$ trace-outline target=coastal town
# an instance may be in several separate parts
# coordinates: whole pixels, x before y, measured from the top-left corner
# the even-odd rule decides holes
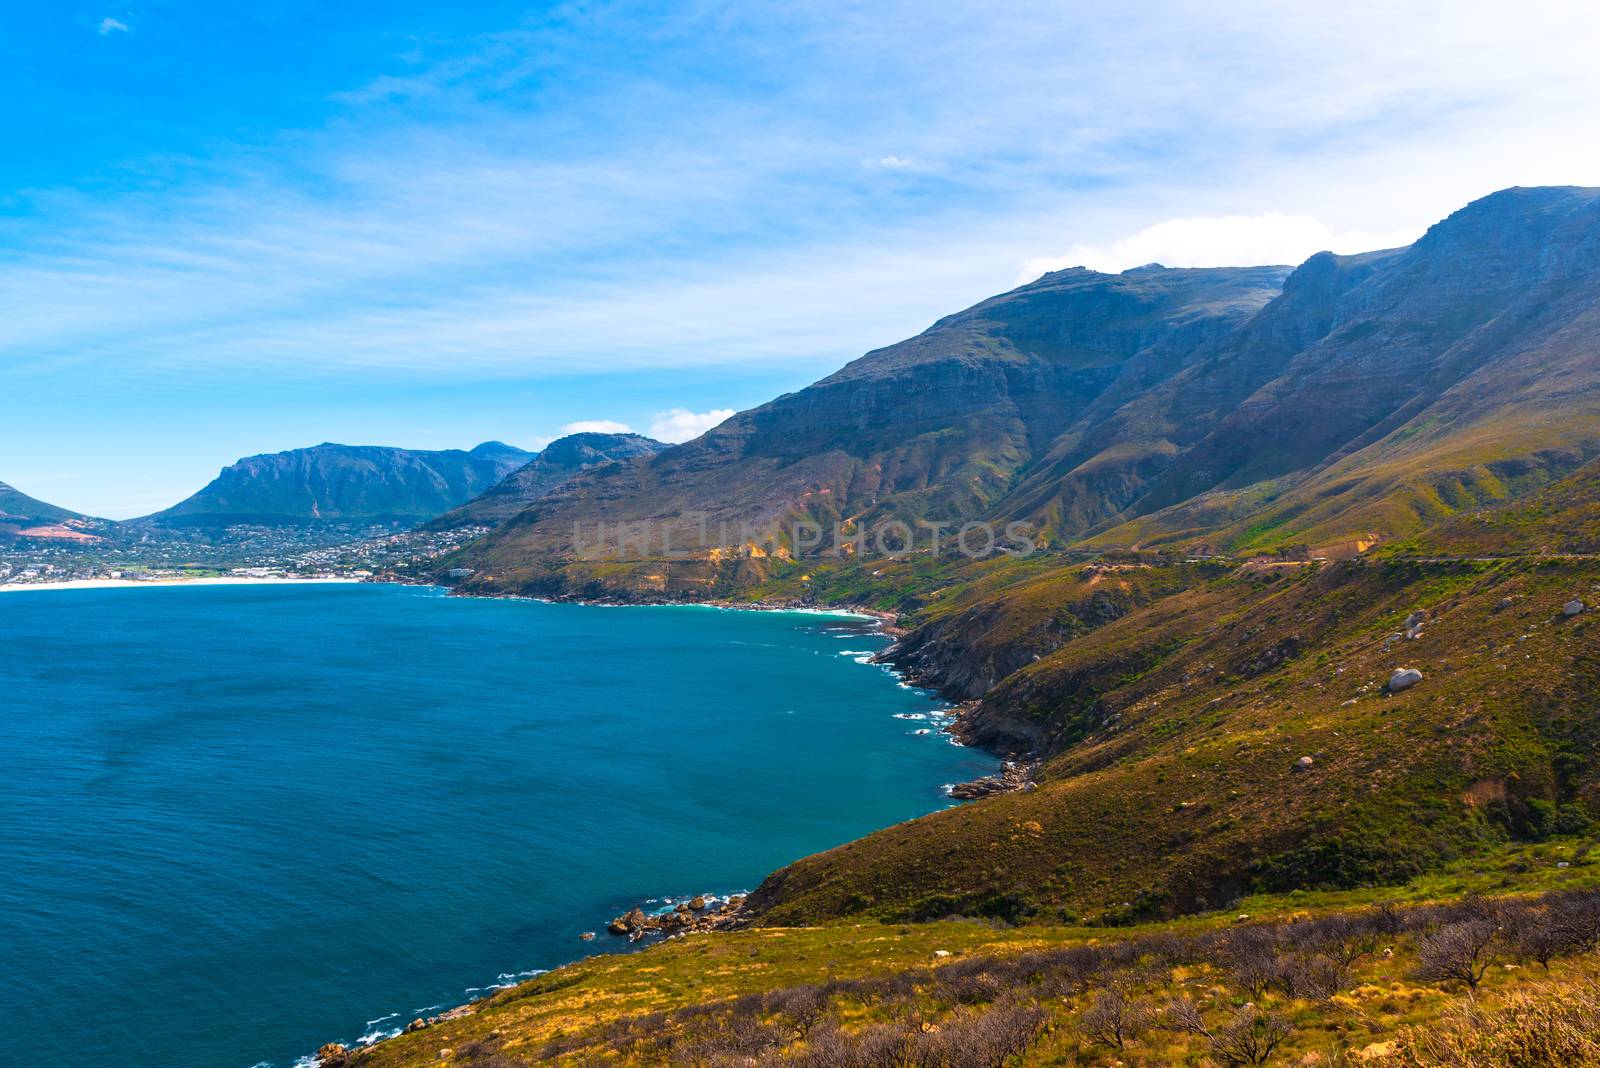
[[[0,588],[51,585],[163,583],[223,579],[239,581],[330,580],[364,581],[379,578],[403,578],[425,571],[432,562],[486,532],[484,527],[466,527],[443,531],[402,531],[346,526],[317,529],[303,526],[238,526],[209,531],[205,537],[154,537],[145,532],[68,541],[24,538],[0,543]]]

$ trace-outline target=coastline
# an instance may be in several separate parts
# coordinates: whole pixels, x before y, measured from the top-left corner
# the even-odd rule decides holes
[[[553,604],[574,604],[598,607],[697,607],[723,610],[769,612],[790,612],[834,617],[876,620],[882,633],[896,639],[905,633],[896,612],[847,604],[835,606],[820,605],[814,602],[781,601],[744,601],[728,599],[662,598],[639,600],[622,598],[550,597],[508,592],[467,590],[429,580],[399,579],[389,578],[382,581],[396,581],[400,584],[434,586],[445,589],[450,597],[523,600]]]
[[[187,586],[344,584],[366,581],[362,579],[334,577],[295,578],[246,577],[224,577],[146,580],[112,579],[84,579],[53,582],[0,584],[0,594],[30,591],[52,591]]]

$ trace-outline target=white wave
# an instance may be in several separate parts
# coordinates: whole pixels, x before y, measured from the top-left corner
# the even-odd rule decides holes
[[[533,977],[544,974],[549,970],[547,969],[531,969],[512,973],[501,973],[496,978],[500,981],[514,981]]]

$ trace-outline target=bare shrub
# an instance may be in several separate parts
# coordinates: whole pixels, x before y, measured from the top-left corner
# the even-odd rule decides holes
[[[1497,925],[1490,919],[1468,919],[1448,924],[1421,938],[1418,943],[1417,977],[1425,981],[1444,982],[1461,982],[1474,991],[1494,961],[1493,947],[1499,934]]]
[[[1263,928],[1248,928],[1236,932],[1227,945],[1224,955],[1228,972],[1234,984],[1254,998],[1259,998],[1279,980],[1279,947],[1271,932]]]
[[[954,1068],[1001,1068],[1013,1058],[1022,1056],[1038,1037],[1044,1026],[1047,1014],[1037,1006],[1013,1004],[1000,1006],[978,1015],[964,1015],[948,1023],[936,1033],[922,1038],[925,1046],[934,1039],[944,1060],[936,1062]]]
[[[1160,1018],[1160,1025],[1169,1030],[1209,1038],[1213,1037],[1205,1023],[1201,1010],[1191,997],[1181,997],[1170,1002],[1163,1008]]]
[[[1275,962],[1273,985],[1287,996],[1312,1000],[1326,1000],[1349,986],[1350,975],[1344,966],[1326,956],[1296,952],[1283,955]]]
[[[1337,914],[1318,922],[1312,942],[1316,951],[1348,969],[1358,960],[1375,954],[1384,940],[1385,933],[1384,926],[1376,915],[1353,915]]]
[[[1212,1036],[1211,1043],[1212,1053],[1227,1065],[1263,1065],[1292,1032],[1292,1027],[1287,1019],[1280,1014],[1264,1012],[1252,1005],[1248,1005],[1239,1011],[1223,1030]]]
[[[767,999],[767,1008],[783,1019],[794,1037],[804,1039],[827,1011],[829,999],[820,987],[813,985],[803,985],[774,992]]]
[[[1143,1005],[1127,998],[1120,990],[1108,989],[1098,993],[1089,1007],[1080,1015],[1077,1028],[1090,1042],[1121,1050],[1128,1041],[1138,1038],[1149,1026],[1149,1014]]]

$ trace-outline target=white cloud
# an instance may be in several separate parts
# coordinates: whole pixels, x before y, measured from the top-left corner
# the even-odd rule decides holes
[[[691,440],[701,435],[734,415],[735,409],[715,409],[701,413],[696,413],[684,408],[674,408],[656,415],[648,431],[648,436],[660,441],[675,444]]]
[[[1174,267],[1244,266],[1278,264],[1297,265],[1316,252],[1354,253],[1409,244],[1422,234],[1422,226],[1405,227],[1386,233],[1336,229],[1310,216],[1272,212],[1260,215],[1177,218],[1151,225],[1129,236],[1101,245],[1074,245],[1061,255],[1028,259],[1019,274],[1018,283],[1032,281],[1047,272],[1077,266],[1113,273],[1152,262]]]
[[[97,27],[97,31],[100,35],[105,36],[115,32],[129,32],[129,27],[121,21],[109,16],[102,19]]]
[[[612,434],[631,433],[631,428],[627,424],[612,420],[585,420],[568,423],[561,428],[561,436],[580,433],[593,433]]]
[[[908,169],[916,165],[914,160],[896,155],[890,154],[877,159],[864,161],[865,165],[872,168],[895,170]]]

